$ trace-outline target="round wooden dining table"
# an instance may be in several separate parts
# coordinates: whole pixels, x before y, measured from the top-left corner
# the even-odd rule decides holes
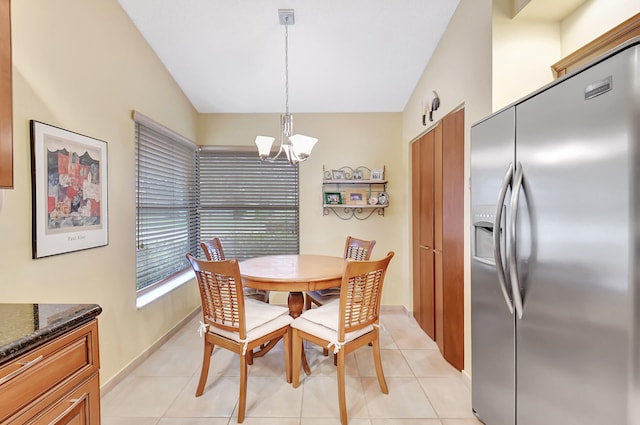
[[[244,286],[262,290],[289,292],[288,299],[288,306],[290,315],[295,318],[301,315],[304,307],[304,297],[303,292],[329,288],[341,285],[345,261],[345,257],[339,257],[319,255],[277,255],[256,257],[239,262],[240,271]],[[271,350],[278,340],[270,341],[270,342],[260,350],[254,353],[252,357],[261,357]],[[302,366],[307,376],[311,373],[303,350]]]
[[[335,287],[341,284],[345,261],[344,257],[300,254],[302,255],[277,255],[256,257],[239,262],[240,271],[244,286],[262,290],[289,292],[288,303],[290,315],[295,318],[301,314],[304,306],[304,297],[303,292]]]

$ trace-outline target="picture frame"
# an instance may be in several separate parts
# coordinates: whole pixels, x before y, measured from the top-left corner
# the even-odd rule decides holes
[[[342,198],[342,194],[339,192],[325,192],[324,195],[325,200],[325,204],[330,205],[340,205],[343,203]]]
[[[384,169],[372,169],[371,172],[371,180],[383,180],[384,178]]]
[[[31,119],[30,124],[32,181],[32,220],[33,236],[32,255],[34,259],[108,245],[108,215],[107,142],[40,122]]]
[[[367,194],[365,190],[350,190],[346,192],[346,200],[347,204],[354,205],[365,205],[368,203],[368,199]]]
[[[332,179],[335,180],[344,180],[346,179],[346,175],[344,171],[342,170],[332,170]]]

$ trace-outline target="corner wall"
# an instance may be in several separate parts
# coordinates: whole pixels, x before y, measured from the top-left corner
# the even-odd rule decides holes
[[[373,252],[373,258],[381,258],[389,251],[395,251],[396,255],[390,264],[383,290],[382,304],[412,306],[406,288],[409,276],[405,265],[408,261],[404,240],[406,214],[405,205],[406,186],[401,138],[401,113],[298,113],[293,112],[295,132],[319,138],[309,159],[299,164],[300,180],[300,253],[338,255],[343,255],[345,239],[349,235],[363,239],[375,239],[377,243]],[[390,202],[382,217],[376,213],[364,220],[351,219],[342,221],[332,212],[323,216],[322,204],[323,200],[322,184],[323,168],[330,170],[344,166],[376,168],[385,167],[385,177],[389,182],[387,186]],[[279,139],[280,114],[202,114],[198,120],[198,139],[201,144],[212,145],[252,145],[257,135],[273,136]],[[275,303],[286,303],[286,293],[271,293]]]
[[[194,139],[196,112],[116,1],[20,0],[12,2],[13,100],[15,189],[0,191],[5,200],[0,207],[0,299],[4,303],[88,303],[101,305],[104,311],[99,317],[102,385],[110,379],[200,305],[196,285],[187,285],[141,310],[136,310],[135,297],[135,171],[134,126],[130,112],[135,109],[190,138]],[[31,186],[29,122],[33,119],[106,141],[108,150],[109,242],[107,246],[35,260],[31,259]]]

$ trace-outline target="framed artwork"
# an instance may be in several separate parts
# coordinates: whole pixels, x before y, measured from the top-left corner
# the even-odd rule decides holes
[[[351,190],[346,192],[347,204],[366,205],[368,201],[366,192],[363,190]]]
[[[371,179],[374,180],[383,180],[384,178],[384,173],[383,169],[372,169],[371,172]]]
[[[108,245],[108,235],[107,146],[106,142],[46,124],[30,120],[33,206],[32,210],[33,240],[32,253],[33,259]]]
[[[342,204],[342,197],[340,192],[325,192],[324,194],[325,200],[325,204],[332,205],[337,205]]]

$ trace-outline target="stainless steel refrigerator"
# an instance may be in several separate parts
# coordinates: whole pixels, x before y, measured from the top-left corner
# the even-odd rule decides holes
[[[471,128],[471,264],[472,406],[477,417],[487,425],[640,425],[640,39],[635,39],[599,59],[478,122]]]

